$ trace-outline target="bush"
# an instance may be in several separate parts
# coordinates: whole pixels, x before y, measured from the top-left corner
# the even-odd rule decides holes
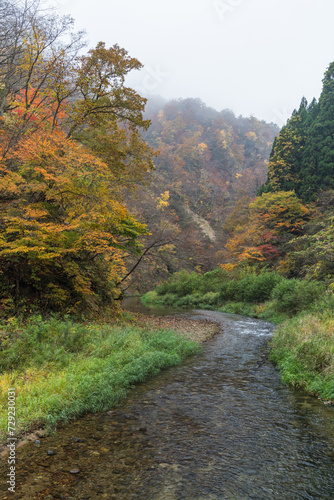
[[[201,276],[194,272],[190,274],[186,271],[181,271],[176,273],[169,279],[165,282],[158,286],[155,290],[158,295],[174,294],[180,297],[191,294],[198,289],[199,283]]]
[[[211,306],[216,305],[218,305],[220,294],[219,292],[207,292],[207,293],[203,295],[201,300],[201,304],[206,304]]]
[[[281,282],[283,278],[275,272],[265,272],[259,275],[251,275],[244,278],[239,282],[239,287],[242,297],[240,297],[243,301],[248,302],[255,303],[264,302],[270,299],[273,289]]]
[[[296,279],[283,279],[274,289],[272,293],[272,297],[275,302],[274,308],[279,312],[285,312],[291,315],[296,314],[313,304],[321,296],[325,289],[323,284],[313,281],[303,281]]]
[[[236,314],[245,315],[250,317],[254,317],[256,315],[255,314],[251,305],[252,304],[241,302],[230,302],[232,303],[228,303],[218,309],[220,310],[218,311],[231,314]]]
[[[201,276],[198,282],[198,292],[204,295],[205,294],[211,292],[217,293],[220,289],[221,285],[224,281],[229,282],[230,278],[227,272],[221,268],[217,268],[212,271],[208,272]]]
[[[150,291],[145,294],[145,295],[141,297],[141,300],[143,304],[148,305],[155,304],[158,299],[158,295],[156,291],[154,290],[155,291]]]
[[[272,291],[283,278],[275,272],[265,272],[259,275],[249,275],[239,280],[234,280],[222,284],[220,288],[220,299],[222,302],[229,301],[256,303],[263,302],[270,299]]]

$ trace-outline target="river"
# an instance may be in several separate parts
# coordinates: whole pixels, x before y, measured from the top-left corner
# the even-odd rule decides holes
[[[202,354],[188,360],[180,366],[167,371],[133,391],[130,398],[119,408],[99,415],[89,415],[60,430],[57,435],[42,439],[40,446],[26,445],[20,450],[22,461],[22,485],[13,498],[42,498],[107,499],[180,500],[252,499],[261,500],[334,499],[334,409],[313,398],[285,386],[267,356],[267,342],[272,334],[273,325],[263,321],[211,311],[195,311],[190,317],[202,317],[219,322],[223,332],[205,344]],[[47,449],[57,450],[54,457],[46,457]],[[70,468],[79,470],[78,474],[69,473]]]

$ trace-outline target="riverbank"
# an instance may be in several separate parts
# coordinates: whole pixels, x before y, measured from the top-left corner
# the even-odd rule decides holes
[[[0,353],[0,399],[2,410],[0,420],[0,441],[4,443],[8,432],[8,388],[15,392],[16,415],[14,424],[16,437],[20,440],[35,440],[45,433],[44,428],[49,432],[55,429],[59,423],[66,423],[87,413],[103,411],[117,406],[134,386],[156,375],[162,370],[177,365],[185,358],[200,352],[200,344],[215,335],[219,330],[215,323],[205,320],[190,320],[183,318],[158,318],[139,315],[128,315],[127,320],[122,319],[111,324],[78,323],[70,319],[62,320],[56,319],[44,320],[39,317],[30,318],[24,325],[16,323],[3,326],[0,333],[1,348]]]
[[[17,450],[16,494],[3,493],[2,497],[32,500],[74,499],[79,500],[103,498],[122,500],[133,498],[242,498],[249,497],[263,499],[289,497],[333,498],[333,409],[323,405],[316,399],[284,387],[274,367],[265,357],[267,342],[271,337],[273,327],[270,323],[212,311],[200,311],[195,316],[218,322],[223,332],[206,344],[202,354],[144,383],[131,393],[121,406],[110,411],[87,415],[58,429],[56,434],[37,439],[39,443],[29,443]],[[7,492],[6,477],[9,467],[6,459],[0,462],[0,491]]]
[[[191,307],[242,315],[265,320],[278,325],[271,342],[270,358],[279,368],[282,380],[289,385],[305,391],[309,394],[318,397],[326,403],[334,403],[334,295],[331,289],[326,290],[324,284],[309,280],[287,279],[274,272],[265,271],[260,274],[247,274],[242,277],[231,279],[227,272],[217,269],[203,275],[180,272],[142,298],[144,304],[151,305],[182,307],[187,308]]]

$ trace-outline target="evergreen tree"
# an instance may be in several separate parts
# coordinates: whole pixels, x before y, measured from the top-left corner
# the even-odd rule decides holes
[[[334,61],[329,67],[325,74],[323,82],[323,89],[318,104],[313,103],[312,109],[310,109],[311,115],[311,122],[308,132],[307,143],[303,153],[302,167],[303,171],[303,177],[300,189],[300,195],[304,200],[309,201],[314,200],[318,192],[334,188],[334,144],[333,140],[334,136]]]
[[[293,112],[291,117],[278,136],[274,143],[270,157],[267,182],[260,188],[258,195],[269,192],[293,190],[304,202],[314,201],[320,192],[334,188],[334,61],[326,71],[323,81],[323,87],[319,102],[314,99],[309,106],[306,99],[302,99],[299,110]]]
[[[307,107],[307,101],[303,97],[299,110],[295,110],[287,123],[282,129],[279,135],[274,142],[270,157],[268,169],[268,179],[265,185],[261,187],[258,194],[279,191],[289,191],[294,190],[298,195],[299,187],[301,181],[302,157],[307,135],[308,114]]]

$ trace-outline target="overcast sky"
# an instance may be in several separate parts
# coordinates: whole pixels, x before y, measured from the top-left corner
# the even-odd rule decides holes
[[[320,95],[323,75],[330,62],[334,61],[334,0],[167,0],[52,0],[53,4],[60,7],[60,12],[71,14],[76,21],[76,29],[86,29],[91,46],[95,46],[98,41],[104,41],[109,46],[117,43],[144,64],[144,69],[129,78],[128,83],[144,94],[158,94],[166,98],[199,97],[208,105],[220,110],[228,108],[239,114],[275,122],[281,125],[289,118],[293,109],[298,106],[303,95],[309,100]]]

